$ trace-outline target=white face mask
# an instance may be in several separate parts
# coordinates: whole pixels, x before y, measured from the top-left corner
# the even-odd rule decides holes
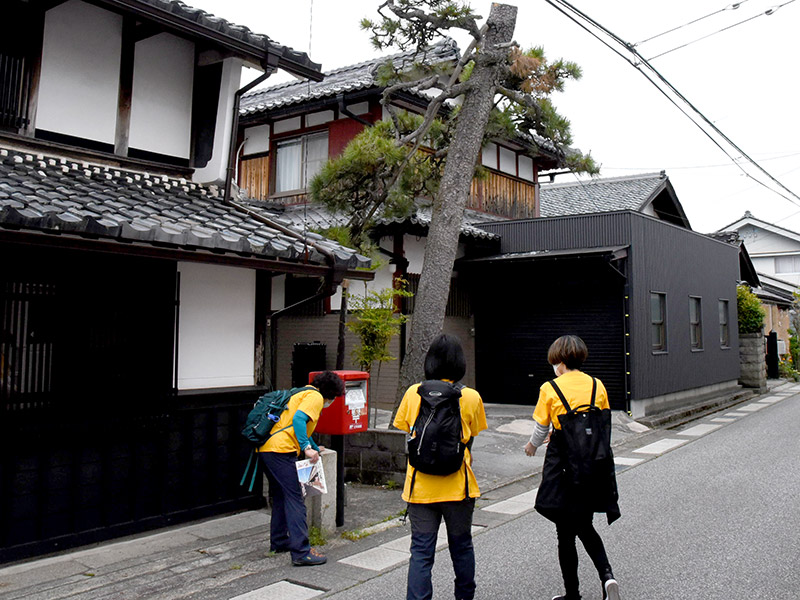
[[[557,378],[559,375],[558,369],[561,364],[562,363],[560,363],[556,365],[553,365],[553,370]]]

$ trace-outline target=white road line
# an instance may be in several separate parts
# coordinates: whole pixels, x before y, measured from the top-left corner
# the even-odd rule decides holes
[[[616,465],[631,466],[638,464],[645,459],[638,458],[620,457],[615,457],[614,460]]]
[[[410,552],[395,550],[379,546],[350,556],[339,560],[338,562],[374,571],[380,571],[385,569],[407,561],[410,556]]]
[[[704,435],[721,427],[721,425],[703,424],[698,424],[688,429],[678,432],[679,435],[683,435],[692,437],[696,437]]]
[[[731,412],[724,415],[727,417],[733,417],[735,418],[747,416],[747,413],[741,412]]]
[[[281,581],[234,597],[229,600],[307,600],[324,594],[326,592],[285,581]]]
[[[743,406],[737,409],[739,411],[750,413],[761,409],[768,405],[764,404],[760,404],[754,403],[756,404],[750,404],[746,406]]]
[[[709,419],[713,422],[720,423],[730,423],[736,421],[736,419],[734,418],[718,417],[716,418]]]
[[[653,455],[659,455],[687,442],[689,440],[666,438],[633,451],[632,452]]]
[[[764,404],[771,404],[780,401],[784,399],[783,397],[775,396],[771,396],[757,400],[757,403]]]

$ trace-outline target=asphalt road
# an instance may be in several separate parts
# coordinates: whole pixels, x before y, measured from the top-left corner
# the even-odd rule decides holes
[[[672,600],[686,598],[733,600],[755,597],[777,600],[798,600],[800,592],[800,396],[792,397],[748,415],[660,456],[619,473],[620,501],[623,517],[609,528],[599,514],[594,521],[604,540],[625,600]],[[548,600],[562,590],[557,558],[554,526],[536,513],[530,512],[503,525],[478,533],[475,537],[478,591],[476,598],[499,599]],[[339,600],[404,597],[407,566],[403,566],[331,597]],[[452,598],[452,570],[447,550],[439,551],[434,571],[434,598]],[[582,591],[584,599],[601,599],[599,583],[587,556],[580,550]]]

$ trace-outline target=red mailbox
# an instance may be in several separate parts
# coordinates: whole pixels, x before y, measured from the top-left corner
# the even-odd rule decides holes
[[[334,435],[348,434],[368,430],[368,387],[369,373],[361,371],[339,370],[333,371],[345,381],[345,394],[334,399],[332,403],[322,410],[315,432]],[[309,372],[309,383],[320,372]]]

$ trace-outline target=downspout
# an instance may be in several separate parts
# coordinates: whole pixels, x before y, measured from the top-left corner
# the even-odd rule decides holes
[[[238,131],[240,100],[243,95],[264,81],[276,71],[277,67],[277,57],[271,54],[267,54],[266,61],[265,70],[263,74],[253,81],[236,91],[234,95],[234,104],[230,137],[229,150],[224,192],[224,199],[227,203],[231,197],[233,178],[236,163]],[[268,64],[275,61],[274,65]]]
[[[332,295],[345,276],[346,267],[337,264],[334,255],[330,250],[310,241],[304,236],[232,200],[232,187],[238,152],[237,146],[240,100],[243,95],[267,79],[277,68],[279,57],[268,53],[266,58],[265,73],[234,93],[234,105],[223,201],[227,205],[247,214],[252,218],[288,236],[301,241],[306,249],[305,261],[308,261],[308,245],[324,256],[331,270],[325,275],[321,290],[312,296],[277,311],[270,316],[270,359],[271,383],[274,390],[277,376],[277,357],[276,353],[277,341],[277,319],[289,312],[316,301]]]
[[[356,115],[346,108],[344,104],[344,94],[340,93],[337,96],[338,108],[340,113],[352,119],[369,127],[372,127],[374,124]]]

